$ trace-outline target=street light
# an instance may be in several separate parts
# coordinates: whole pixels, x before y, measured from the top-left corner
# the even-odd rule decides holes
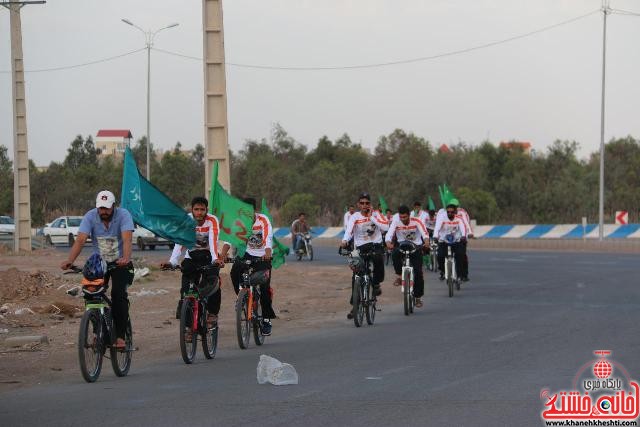
[[[175,27],[179,25],[178,23],[173,23],[154,31],[150,30],[146,31],[129,20],[124,18],[121,21],[141,31],[145,36],[145,41],[147,52],[147,119],[146,123],[147,147],[146,176],[150,182],[150,148],[151,144],[150,131],[150,51],[154,41],[156,34],[163,30]]]
[[[611,13],[611,10],[609,6],[609,0],[603,0],[602,6],[603,16],[603,38],[602,61],[602,73],[601,96],[601,130],[600,149],[599,182],[599,216],[598,235],[599,241],[603,242],[604,234],[604,167],[605,145],[604,139],[605,137],[605,84],[606,62],[606,42],[607,20],[607,15]]]

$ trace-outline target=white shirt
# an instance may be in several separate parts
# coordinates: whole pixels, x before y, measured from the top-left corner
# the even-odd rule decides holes
[[[348,211],[347,211],[344,216],[343,223],[344,230],[346,231],[350,219],[353,214]]]
[[[219,223],[217,217],[211,214],[207,214],[202,225],[196,225],[196,244],[194,250],[209,250],[212,258],[212,262],[218,259],[218,252],[219,242],[218,238],[219,234]],[[182,254],[185,249],[182,245],[175,244],[169,261],[173,266],[177,265]],[[183,257],[190,258],[188,250]],[[190,213],[189,216],[194,217]]]
[[[375,213],[365,216],[360,212],[355,212],[350,219],[342,241],[349,241],[353,237],[356,247],[369,243],[382,243],[382,236],[381,231],[387,231],[389,226],[388,221],[382,215]]]
[[[416,217],[409,218],[409,224],[405,225],[399,218],[393,220],[385,237],[385,241],[391,243],[395,234],[398,242],[410,241],[419,246],[428,240],[428,236],[425,225]]]
[[[423,210],[421,210],[416,214],[414,210],[411,210],[410,215],[411,218],[415,217],[421,220],[423,224],[426,224],[426,220],[428,216],[428,212]]]
[[[462,235],[467,238],[469,234],[473,234],[470,225],[468,213],[463,208],[457,208],[456,218],[460,219],[463,223],[465,228],[465,234]],[[448,215],[447,217],[446,209],[442,208],[437,212],[436,219],[436,229],[437,227],[438,220],[442,220],[444,221],[448,220]]]
[[[451,221],[446,214],[446,211],[444,211],[444,216],[438,214],[436,221],[436,225],[434,231],[434,238],[439,239],[449,234],[453,234],[459,237],[466,237],[468,233],[463,219],[459,218],[456,216]]]
[[[266,248],[272,248],[273,230],[270,222],[267,216],[259,213],[254,214],[256,218],[252,227],[252,231],[247,244],[247,248],[246,252],[250,255],[260,257],[266,256]]]

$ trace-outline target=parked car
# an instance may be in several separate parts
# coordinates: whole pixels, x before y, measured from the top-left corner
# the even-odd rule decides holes
[[[0,234],[13,234],[15,231],[15,224],[13,219],[9,216],[0,216]]]
[[[70,246],[72,245],[77,237],[80,224],[82,220],[83,216],[63,216],[56,219],[52,222],[44,227],[43,234],[47,243],[51,245],[56,244],[61,244],[66,243]]]
[[[151,250],[155,250],[156,246],[166,245],[172,250],[174,246],[174,243],[154,234],[153,232],[136,224],[135,229],[133,233],[133,242],[137,245],[140,250],[144,250],[147,246]]]

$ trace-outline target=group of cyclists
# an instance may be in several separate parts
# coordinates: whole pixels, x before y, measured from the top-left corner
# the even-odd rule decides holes
[[[132,250],[132,236],[134,225],[131,214],[125,209],[115,206],[115,196],[111,191],[103,190],[98,193],[96,200],[96,208],[90,210],[84,215],[79,228],[78,236],[69,252],[68,258],[59,266],[64,270],[72,268],[74,262],[79,255],[86,241],[90,237],[93,248],[93,254],[85,265],[85,270],[95,263],[94,258],[99,256],[106,266],[103,270],[105,282],[110,281],[112,290],[112,312],[117,336],[114,346],[119,349],[125,349],[125,326],[129,317],[129,305],[127,289],[133,282],[134,270],[131,258]],[[162,268],[175,268],[179,263],[182,273],[180,297],[175,317],[179,319],[182,302],[190,282],[200,279],[207,283],[212,283],[227,260],[230,247],[228,243],[219,240],[220,223],[215,215],[208,213],[208,200],[203,197],[194,197],[191,202],[190,215],[195,221],[196,242],[194,247],[190,249],[176,243],[168,262],[160,263]],[[263,272],[267,280],[260,285],[263,322],[261,328],[262,335],[270,335],[272,327],[271,320],[276,317],[272,307],[272,291],[270,286],[273,230],[270,220],[266,215],[256,212],[256,199],[246,197],[243,201],[254,207],[254,220],[244,256],[235,258],[230,274],[231,279],[236,295],[239,290],[241,276],[247,264],[242,261],[248,260],[257,261],[251,264],[254,272]],[[207,298],[207,325],[210,329],[217,323],[221,302],[221,288],[218,286],[216,291]],[[215,268],[208,269],[201,273],[198,267],[214,264]],[[202,278],[196,276],[203,274]]]
[[[370,194],[365,192],[359,195],[357,204],[359,211],[351,204],[344,216],[344,233],[341,244],[342,248],[356,248],[359,252],[372,253],[372,282],[374,295],[381,295],[381,284],[385,278],[384,251],[385,247],[390,251],[395,274],[394,286],[401,286],[402,257],[399,248],[401,242],[410,242],[423,249],[412,253],[410,260],[415,274],[413,292],[415,299],[415,305],[418,309],[423,306],[422,297],[424,293],[424,278],[422,270],[422,256],[429,253],[431,238],[438,243],[437,256],[440,274],[440,280],[444,280],[444,266],[447,243],[451,246],[456,262],[456,274],[464,281],[469,281],[468,268],[468,259],[466,252],[468,239],[473,237],[468,213],[462,208],[457,198],[450,198],[442,209],[436,212],[435,205],[431,202],[427,211],[421,209],[421,202],[415,201],[412,211],[407,205],[400,205],[395,215],[389,208],[383,215],[380,205],[373,209]],[[349,310],[346,318],[353,319],[353,313]]]
[[[344,217],[344,235],[340,247],[356,248],[361,252],[372,253],[372,282],[374,295],[381,295],[381,285],[385,278],[384,249],[391,251],[395,275],[394,286],[401,286],[402,257],[397,248],[399,243],[407,241],[423,248],[411,255],[411,263],[415,272],[414,295],[418,309],[423,306],[424,280],[422,269],[422,254],[430,251],[430,239],[437,241],[445,236],[457,236],[453,242],[438,241],[438,260],[441,280],[444,279],[444,264],[447,243],[451,245],[456,261],[457,275],[468,282],[468,260],[466,256],[466,244],[472,233],[467,212],[460,207],[458,200],[452,197],[438,213],[431,202],[429,211],[422,210],[420,202],[415,202],[412,210],[402,204],[394,214],[389,209],[383,214],[380,208],[373,210],[370,193],[359,194],[357,208],[350,206]],[[127,289],[133,281],[134,271],[131,256],[134,225],[131,214],[125,209],[115,206],[115,195],[104,189],[96,196],[96,207],[85,214],[80,225],[78,235],[66,259],[60,266],[64,270],[71,268],[89,237],[93,246],[94,257],[99,256],[106,265],[104,269],[104,281],[111,281],[114,324],[117,336],[114,347],[125,348],[125,326],[129,317],[129,305]],[[179,264],[182,272],[180,296],[176,312],[176,319],[180,316],[182,302],[191,282],[201,280],[205,283],[213,282],[228,259],[230,245],[219,239],[220,223],[216,216],[208,212],[208,200],[203,197],[193,197],[189,214],[195,221],[196,242],[192,249],[176,244],[168,261],[160,264],[161,268],[175,268]],[[234,260],[230,275],[234,290],[237,295],[242,274],[247,265],[244,261],[251,260],[254,272],[263,272],[267,279],[260,287],[263,316],[261,331],[264,336],[272,333],[271,319],[276,317],[272,304],[272,290],[270,286],[273,230],[270,220],[266,215],[256,212],[256,199],[246,198],[242,200],[254,208],[254,220],[245,253]],[[210,329],[217,323],[221,302],[220,286],[207,299],[207,325]],[[311,230],[302,211],[291,227],[293,252],[299,249],[301,235]],[[210,265],[214,267],[203,271],[200,267]],[[92,259],[85,267],[96,264]],[[351,310],[347,317],[352,318]]]

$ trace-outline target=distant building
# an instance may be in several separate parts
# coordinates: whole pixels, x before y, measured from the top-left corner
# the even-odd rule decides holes
[[[530,142],[522,141],[511,141],[507,142],[500,142],[500,148],[504,148],[508,150],[521,149],[524,154],[528,155],[532,155],[532,145]]]
[[[451,149],[446,144],[442,144],[438,150],[441,153],[450,153],[451,151]]]
[[[124,155],[125,148],[131,145],[132,134],[130,130],[114,130],[104,129],[98,131],[95,140],[95,145],[96,149],[100,150],[99,158],[104,158],[108,156],[121,157]]]

